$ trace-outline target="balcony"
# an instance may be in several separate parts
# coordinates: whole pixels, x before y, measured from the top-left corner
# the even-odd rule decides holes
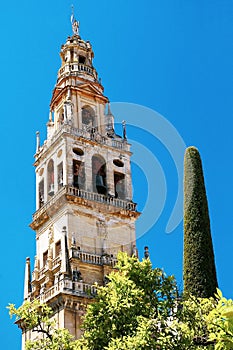
[[[86,252],[80,251],[76,249],[72,248],[72,257],[80,259],[80,261],[92,264],[99,265],[109,265],[112,267],[114,267],[116,265],[117,261],[117,259],[108,255],[103,255],[91,254]]]
[[[112,197],[97,193],[93,192],[90,192],[72,187],[67,187],[66,190],[66,194],[73,196],[74,196],[101,203],[109,205],[127,210],[134,211],[136,210],[136,203]]]
[[[84,73],[93,76],[96,80],[97,78],[96,70],[91,67],[84,64],[78,63],[67,63],[61,68],[60,69],[58,75],[60,79],[64,74],[80,73]]]
[[[73,295],[91,297],[95,295],[96,293],[96,287],[93,285],[82,282],[84,281],[74,282],[70,281],[72,280],[66,279],[62,279],[62,280],[58,282],[52,287],[47,290],[43,291],[41,291],[39,298],[41,303],[44,303],[50,299],[54,297],[60,293],[73,294]]]
[[[41,152],[45,151],[64,134],[66,133],[79,138],[84,138],[87,140],[111,147],[115,148],[122,151],[130,151],[130,145],[125,141],[127,140],[118,138],[120,139],[109,138],[105,136],[103,136],[98,133],[94,134],[90,131],[88,131],[84,129],[79,129],[72,126],[68,124],[62,124],[54,133],[51,138],[45,141],[44,145],[42,146],[37,154],[39,156]]]
[[[70,196],[80,198],[91,201],[101,203],[107,205],[113,206],[117,208],[122,209],[133,212],[137,211],[136,210],[136,203],[129,201],[116,198],[109,197],[105,195],[87,191],[68,186],[63,186],[53,197],[34,213],[33,217],[33,221],[38,220],[42,214],[45,216],[45,221],[50,216],[46,214],[46,211],[54,205],[59,205],[58,207],[62,205],[63,201],[60,200],[62,196]]]
[[[61,262],[61,255],[60,254],[52,260],[52,269],[55,269],[60,266]]]

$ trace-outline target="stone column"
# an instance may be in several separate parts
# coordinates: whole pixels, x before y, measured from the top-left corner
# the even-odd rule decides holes
[[[130,161],[131,160],[127,159],[125,161],[125,196],[126,200],[132,200],[132,185],[131,172]]]
[[[82,129],[82,113],[81,104],[81,100],[80,95],[77,95],[77,112],[78,128],[81,129]]]
[[[114,196],[115,194],[114,178],[114,174],[112,160],[111,158],[107,160],[106,161],[106,167],[107,183],[107,190],[109,194]]]
[[[85,164],[85,168],[86,186],[86,190],[89,192],[93,192],[92,177],[92,154],[91,154],[87,151],[86,150]]]

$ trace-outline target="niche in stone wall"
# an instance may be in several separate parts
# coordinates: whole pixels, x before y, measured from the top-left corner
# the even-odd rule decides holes
[[[58,189],[60,189],[63,185],[63,162],[62,162],[58,165],[57,169],[57,173]]]
[[[61,251],[61,240],[60,240],[56,242],[55,245],[55,257],[58,257],[60,255]]]
[[[48,259],[48,250],[46,250],[43,254],[43,265],[44,267],[47,263]]]
[[[54,194],[54,163],[52,159],[51,158],[48,164],[47,171],[47,185],[48,197],[52,197]]]
[[[92,128],[95,128],[95,131],[97,127],[96,123],[96,119],[94,110],[89,106],[84,106],[82,109],[82,124],[83,128],[87,129],[88,131],[92,131]]]
[[[39,208],[44,205],[44,179],[42,179],[39,183]]]

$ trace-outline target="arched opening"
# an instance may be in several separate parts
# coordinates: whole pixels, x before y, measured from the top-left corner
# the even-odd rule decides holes
[[[115,197],[121,199],[125,199],[125,175],[121,173],[115,172],[114,173],[114,183],[115,193]]]
[[[63,185],[63,162],[62,162],[58,165],[57,170],[57,175],[58,189],[60,189]]]
[[[86,58],[85,57],[80,55],[79,58],[79,63],[81,64],[85,64]]]
[[[50,196],[50,197],[54,195],[54,162],[51,158],[48,164],[47,171],[47,186],[48,196]]]
[[[94,192],[106,195],[107,191],[106,172],[106,164],[104,158],[98,155],[96,155],[92,157],[92,172],[93,186],[93,190]]]
[[[94,128],[96,129],[97,126],[96,123],[95,113],[93,109],[89,106],[84,106],[82,109],[82,126],[88,130],[89,131],[91,131],[93,127]]]
[[[73,160],[73,186],[80,189],[85,189],[85,167],[84,162],[79,161],[77,160]]]
[[[62,107],[58,112],[58,117],[57,122],[58,120],[58,125],[63,125],[64,123],[64,111]]]
[[[42,179],[39,184],[39,208],[43,206],[44,204],[44,179]]]

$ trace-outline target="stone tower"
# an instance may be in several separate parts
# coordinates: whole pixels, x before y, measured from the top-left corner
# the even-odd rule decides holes
[[[127,142],[124,124],[123,138],[114,133],[114,118],[110,110],[108,98],[103,95],[103,88],[93,65],[94,54],[90,42],[82,40],[79,34],[79,22],[72,20],[73,34],[60,49],[61,64],[50,104],[49,120],[47,124],[47,138],[42,146],[37,132],[37,147],[35,157],[36,187],[36,208],[31,225],[36,234],[36,254],[34,268],[31,279],[30,258],[26,262],[24,300],[32,300],[37,298],[42,302],[47,303],[53,308],[58,327],[67,328],[77,339],[80,335],[80,324],[83,313],[83,304],[89,303],[95,293],[94,283],[104,284],[106,276],[114,266],[118,251],[126,251],[129,255],[136,254],[135,235],[135,221],[139,214],[132,200],[130,160],[131,155],[130,146]],[[23,336],[23,349],[26,340],[33,339],[38,335],[22,328]]]

